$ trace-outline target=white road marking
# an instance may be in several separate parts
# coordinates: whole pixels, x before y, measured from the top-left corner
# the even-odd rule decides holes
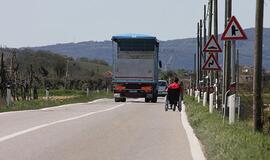
[[[87,104],[85,103],[73,103],[71,104],[67,104],[53,107],[49,107],[40,109],[42,111],[44,111],[54,109],[65,107],[67,107],[76,105]],[[99,99],[92,101],[88,102],[88,104],[91,104],[104,101],[104,100],[108,100],[104,98],[105,99]]]
[[[183,103],[182,107],[183,106],[181,114],[182,123],[187,135],[190,147],[192,158],[195,160],[206,160],[206,159],[202,150],[201,145],[198,139],[194,133],[194,132],[189,123],[187,117],[185,110],[185,106]]]
[[[44,111],[52,109],[55,109],[63,107],[67,107],[75,105],[83,104],[87,104],[85,103],[73,103],[71,104],[67,104],[53,107],[49,107],[40,109],[38,110]],[[29,110],[17,111],[12,111],[4,112],[0,113],[0,115],[12,114],[17,113],[22,113],[27,112],[36,111],[34,108],[33,110]],[[92,101],[88,102],[88,104],[91,104],[104,101],[109,99],[107,98],[101,98],[103,99],[99,99]]]
[[[44,111],[54,109],[60,108],[67,107],[75,105],[79,105],[84,104],[86,103],[74,103],[70,104],[67,104],[58,106],[45,108],[40,109],[38,110]]]
[[[13,111],[1,112],[0,115],[12,114],[17,113],[21,113],[35,111],[33,110],[23,110],[21,111]]]
[[[121,104],[104,110],[100,110],[95,112],[92,112],[78,116],[66,119],[60,120],[53,122],[48,123],[33,127],[28,129],[13,133],[9,135],[2,137],[0,137],[0,143],[5,141],[16,137],[30,132],[50,126],[57,124],[58,124],[70,121],[75,120],[86,117],[91,115],[100,113],[110,111],[116,109],[125,105],[129,103],[124,103],[126,104]]]
[[[106,100],[109,100],[109,98],[101,98],[103,99],[99,99],[92,101],[88,102],[88,104],[97,103],[98,102],[102,102]]]

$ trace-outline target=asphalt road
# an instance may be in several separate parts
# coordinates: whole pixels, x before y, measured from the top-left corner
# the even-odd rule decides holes
[[[144,103],[143,100],[129,100],[125,103],[116,103],[110,99],[90,103],[69,105],[64,107],[59,107],[40,110],[18,112],[6,113],[0,113],[0,160],[187,160],[192,159],[188,138],[181,122],[181,114],[178,112],[164,111],[164,106],[163,99],[159,99],[158,103]]]

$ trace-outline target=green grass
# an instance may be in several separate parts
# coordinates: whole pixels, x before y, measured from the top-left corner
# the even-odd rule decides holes
[[[85,91],[79,90],[69,90],[63,89],[60,89],[56,90],[50,90],[50,95],[55,96],[81,96],[85,95]],[[45,96],[45,90],[42,91],[44,92],[39,95],[41,96]]]
[[[10,106],[5,106],[0,108],[0,112],[15,111],[24,110],[28,110],[39,109],[49,107],[62,105],[67,104],[83,102],[86,102],[101,98],[110,98],[112,97],[112,93],[107,94],[106,92],[102,91],[98,93],[91,93],[89,97],[88,97],[80,91],[68,91],[64,94],[59,94],[63,92],[64,91],[52,91],[51,95],[55,95],[59,96],[62,95],[67,96],[67,95],[71,96],[72,95],[76,95],[75,97],[66,99],[56,100],[52,98],[50,99],[42,99],[27,101],[17,101],[13,102]],[[76,93],[80,93],[81,94],[76,94]]]
[[[196,102],[190,97],[186,97],[185,100],[186,106],[186,110],[188,117],[189,121],[201,143],[203,144],[207,159],[212,160],[268,160],[270,157],[270,136],[259,133],[254,133],[248,122],[238,122],[233,125],[229,125],[227,119],[224,124],[222,117],[220,113],[216,112],[210,115],[207,107],[204,107]]]

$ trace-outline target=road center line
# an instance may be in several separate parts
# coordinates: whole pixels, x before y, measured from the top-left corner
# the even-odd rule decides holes
[[[129,103],[124,103],[126,104],[121,104],[104,110],[100,110],[98,111],[92,112],[78,116],[66,119],[60,120],[53,122],[48,123],[33,127],[28,129],[13,133],[9,135],[2,137],[0,137],[0,143],[5,141],[16,137],[30,132],[50,126],[57,124],[58,124],[70,121],[75,120],[86,117],[96,114],[105,112],[113,110],[123,106]]]

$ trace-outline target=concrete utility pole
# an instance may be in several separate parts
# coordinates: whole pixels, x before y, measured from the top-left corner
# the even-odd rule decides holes
[[[227,65],[225,60],[227,59],[226,54],[227,46],[226,48],[227,44],[227,41],[224,41],[223,54],[223,71],[222,86],[222,104],[225,104],[225,100],[226,86],[226,73],[225,68],[226,70]],[[227,3],[225,0],[225,11],[224,24],[224,28],[228,27],[227,26]]]
[[[225,45],[224,48],[225,48],[224,52],[224,56],[223,61],[224,61],[223,66],[224,71],[223,74],[223,84],[222,97],[223,104],[225,104],[225,94],[227,91],[229,87],[231,81],[230,74],[230,70],[231,64],[230,66],[231,56],[231,42],[229,41],[225,41]],[[229,20],[230,20],[232,12],[232,0],[226,0],[225,5],[225,27],[226,29]]]
[[[256,30],[254,60],[254,69],[253,78],[254,76],[253,85],[253,117],[254,131],[262,131],[262,118],[261,120],[262,112],[262,103],[261,90],[262,84],[261,86],[262,80],[262,53],[263,45],[263,20],[264,4],[264,0],[256,0],[256,15],[255,19],[256,23],[255,26]]]

